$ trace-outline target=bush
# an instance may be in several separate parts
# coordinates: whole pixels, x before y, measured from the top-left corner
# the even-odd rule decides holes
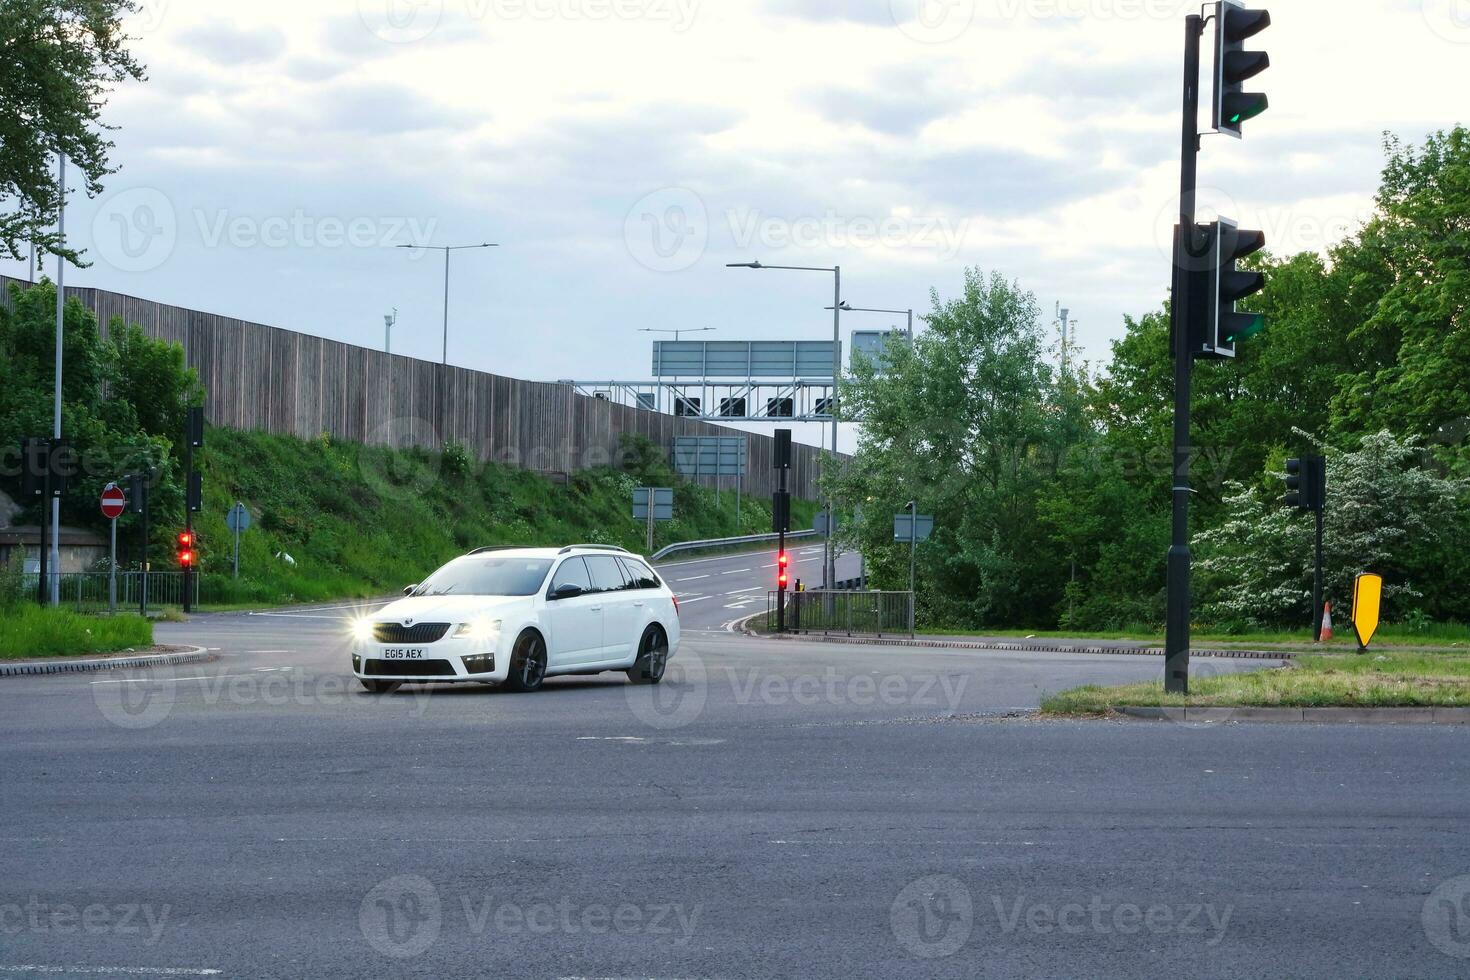
[[[25,598],[24,573],[24,556],[19,548],[12,552],[10,560],[4,567],[0,567],[0,610],[8,610],[19,604]]]
[[[0,613],[0,659],[20,659],[33,657],[112,652],[150,647],[153,643],[152,624],[139,616],[87,617],[66,610],[48,608],[22,603]]]

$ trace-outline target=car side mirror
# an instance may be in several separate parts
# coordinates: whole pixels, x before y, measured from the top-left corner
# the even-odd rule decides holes
[[[403,594],[407,596],[411,595],[418,586],[416,585],[409,585],[403,589]]]
[[[579,585],[568,583],[560,586],[553,592],[553,599],[560,600],[574,598],[584,594],[584,590]]]

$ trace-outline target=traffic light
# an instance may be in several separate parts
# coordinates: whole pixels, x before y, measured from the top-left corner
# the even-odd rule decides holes
[[[203,500],[202,473],[196,471],[189,474],[186,501],[187,510],[191,513],[200,513],[203,508]]]
[[[179,567],[184,570],[190,570],[194,567],[196,559],[195,544],[195,539],[192,531],[183,531],[177,535],[177,558]]]
[[[1308,511],[1322,511],[1325,507],[1327,477],[1325,456],[1301,457],[1286,460],[1286,506]]]
[[[1245,51],[1243,42],[1269,27],[1271,22],[1268,10],[1248,10],[1237,0],[1220,0],[1217,14],[1214,102],[1213,118],[1215,130],[1240,139],[1242,124],[1266,111],[1269,104],[1266,94],[1243,91],[1243,83],[1270,67],[1269,55],[1264,51]]]
[[[779,590],[784,591],[788,588],[789,580],[789,568],[790,560],[789,553],[785,551],[781,551],[778,555],[778,586]]]
[[[1239,269],[1238,262],[1266,247],[1266,236],[1261,232],[1237,228],[1232,220],[1223,217],[1210,227],[1210,262],[1207,267],[1208,282],[1205,286],[1205,310],[1210,318],[1205,329],[1205,336],[1211,343],[1211,349],[1204,352],[1213,357],[1235,357],[1235,343],[1259,334],[1266,329],[1266,314],[1235,309],[1235,304],[1266,288],[1266,273]]]

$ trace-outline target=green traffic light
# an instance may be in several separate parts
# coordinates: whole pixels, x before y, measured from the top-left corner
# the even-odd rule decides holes
[[[1257,313],[1247,325],[1227,337],[1227,341],[1232,343],[1253,337],[1262,333],[1265,327],[1266,319],[1264,315]]]

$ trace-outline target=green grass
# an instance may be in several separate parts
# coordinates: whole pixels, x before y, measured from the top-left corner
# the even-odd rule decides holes
[[[1302,707],[1389,707],[1470,706],[1470,654],[1421,654],[1401,652],[1382,652],[1368,655],[1340,654],[1300,657],[1292,667],[1226,675],[1200,675],[1200,661],[1196,661],[1189,696],[1165,694],[1161,681],[1111,687],[1086,686],[1048,697],[1042,703],[1043,715],[1103,714],[1122,706],[1218,707],[1263,706]]]
[[[21,659],[36,657],[113,652],[128,649],[142,649],[153,645],[152,624],[138,616],[88,617],[65,611],[30,605],[18,605],[0,611],[0,659]]]
[[[1470,627],[1457,623],[1443,623],[1415,629],[1400,624],[1380,627],[1372,642],[1372,647],[1415,647],[1453,649],[1459,647],[1470,650]],[[1140,626],[1129,630],[1095,632],[1075,631],[1009,629],[971,630],[919,629],[921,635],[984,636],[1019,638],[1126,640],[1162,646],[1164,639],[1163,630]],[[1231,647],[1260,646],[1313,647],[1310,629],[1288,632],[1225,633],[1198,629],[1190,635],[1192,644]],[[1353,652],[1358,648],[1350,623],[1338,623],[1334,640],[1321,648],[1331,651]]]
[[[533,472],[496,464],[455,465],[437,454],[213,428],[204,457],[206,507],[195,521],[204,578],[201,597],[205,609],[371,597],[395,593],[468,549],[491,545],[546,546],[588,542],[620,545],[640,554],[646,551],[645,526],[631,517],[631,493],[641,477],[609,468],[578,472],[563,486]],[[641,479],[676,488],[675,520],[656,525],[655,549],[672,542],[767,532],[770,526],[769,501],[744,497],[737,521],[734,492],[715,492],[683,482],[666,471],[642,473]],[[246,503],[255,523],[241,538],[241,578],[231,580],[232,537],[224,517],[236,500]],[[793,521],[810,528],[817,504],[793,501]],[[274,557],[279,551],[292,556],[295,566]]]

